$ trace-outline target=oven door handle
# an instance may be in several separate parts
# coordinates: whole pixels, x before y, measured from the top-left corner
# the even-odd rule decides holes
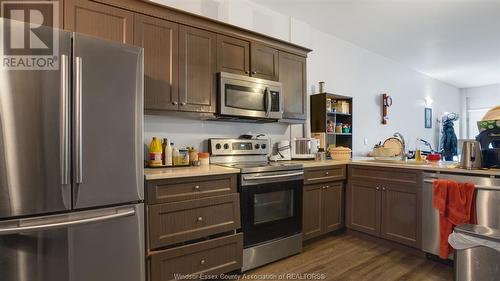
[[[257,180],[270,179],[283,178],[295,176],[299,176],[304,175],[304,172],[294,172],[296,173],[282,174],[278,175],[262,176],[243,176],[244,180]]]

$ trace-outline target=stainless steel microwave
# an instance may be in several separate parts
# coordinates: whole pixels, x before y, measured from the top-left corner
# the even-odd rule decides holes
[[[283,112],[283,99],[281,83],[274,81],[265,80],[246,76],[220,72],[218,75],[218,114],[222,116],[227,116],[247,118],[277,120],[282,118]]]

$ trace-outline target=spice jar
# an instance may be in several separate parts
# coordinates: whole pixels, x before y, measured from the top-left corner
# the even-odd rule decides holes
[[[335,133],[342,133],[342,123],[337,123],[335,127]]]
[[[192,148],[189,148],[189,160],[191,165],[194,165],[197,161],[198,163],[198,152],[194,147],[190,147]]]
[[[201,166],[208,166],[209,164],[209,153],[204,152],[200,152],[199,154],[198,152],[198,158]]]

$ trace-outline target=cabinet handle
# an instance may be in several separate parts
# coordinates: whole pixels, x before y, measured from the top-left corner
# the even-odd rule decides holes
[[[330,188],[328,187],[330,186],[326,186],[326,189]]]
[[[380,188],[381,187],[376,187],[376,190],[379,190]]]
[[[200,261],[201,266],[202,265],[205,264],[206,261],[203,259],[201,260]]]
[[[386,187],[382,187],[382,190],[385,191],[386,189]]]
[[[328,176],[329,174],[329,172],[325,172],[325,175]]]
[[[197,218],[197,221],[201,222],[202,220],[203,222],[203,216],[202,218],[201,216]]]
[[[252,71],[252,74],[257,74],[257,72],[256,71]]]
[[[186,105],[186,102],[180,102],[182,103],[179,105],[184,106]]]
[[[322,186],[322,189],[326,189],[326,187],[324,186]]]
[[[175,101],[171,103],[174,105],[178,105],[178,103],[179,102]]]
[[[198,186],[197,184],[194,188],[195,190],[199,190],[200,188],[199,184]]]
[[[249,74],[249,71],[245,71],[245,74]]]

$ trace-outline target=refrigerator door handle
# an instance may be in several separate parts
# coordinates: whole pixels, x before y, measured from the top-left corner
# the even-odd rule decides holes
[[[69,149],[70,142],[69,135],[69,99],[68,95],[69,89],[69,74],[68,55],[61,55],[61,83],[60,87],[61,95],[61,113],[60,125],[61,149],[61,181],[63,185],[69,184],[69,154],[70,156]]]
[[[76,133],[75,138],[76,151],[75,156],[76,164],[75,162],[76,172],[76,183],[79,184],[83,183],[83,178],[82,143],[82,57],[76,57],[75,60],[76,67],[75,96],[75,122],[76,120],[75,133]]]
[[[136,214],[136,211],[134,207],[127,208],[115,209],[113,213],[108,210],[104,214],[77,219],[69,220],[63,220],[55,221],[55,219],[50,217],[46,218],[39,219],[34,222],[31,219],[29,225],[23,226],[22,225],[24,220],[20,220],[18,224],[22,226],[0,228],[0,235],[8,235],[26,233],[43,231],[80,225],[100,222],[124,217],[132,216]]]

